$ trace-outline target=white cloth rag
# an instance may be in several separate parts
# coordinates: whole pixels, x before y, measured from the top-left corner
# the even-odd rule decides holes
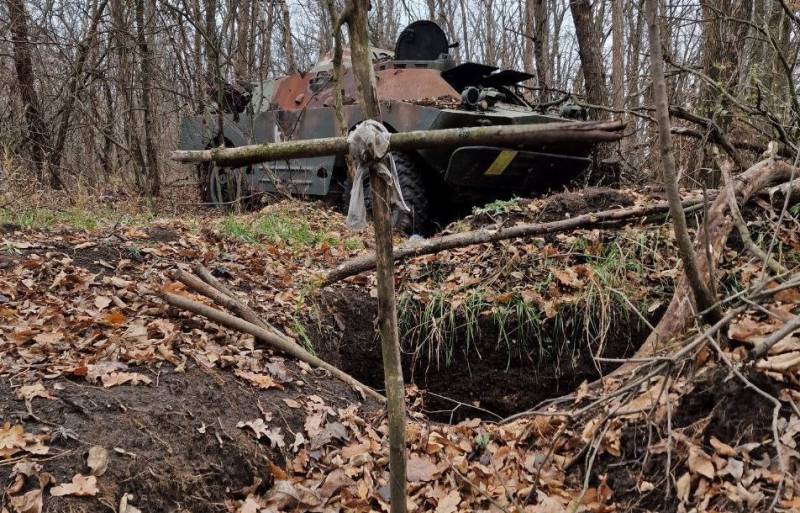
[[[390,194],[390,208],[398,207],[410,211],[403,198],[394,161],[389,151],[389,133],[385,126],[374,120],[364,120],[347,136],[350,154],[356,166],[356,175],[352,185],[347,217],[346,222],[346,228],[353,230],[361,230],[367,227],[367,215],[364,194],[364,181],[369,175],[370,170],[374,170],[379,176],[389,184]]]

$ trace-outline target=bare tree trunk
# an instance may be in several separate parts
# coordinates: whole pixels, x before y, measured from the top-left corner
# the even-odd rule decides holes
[[[535,0],[525,0],[524,5],[522,25],[524,28],[523,65],[523,70],[527,73],[534,74],[534,49],[535,31],[534,4]]]
[[[459,0],[459,5],[461,14],[462,32],[462,37],[463,41],[461,43],[464,48],[464,61],[469,61],[471,58],[470,47],[468,35],[468,19],[466,13],[466,5],[465,7],[466,0]]]
[[[18,88],[23,102],[27,129],[27,139],[30,147],[31,159],[39,180],[43,182],[47,180],[45,176],[46,157],[49,144],[50,135],[44,121],[35,84],[31,53],[31,45],[29,41],[27,15],[24,0],[5,0],[9,14],[11,33],[13,38],[14,60]],[[62,183],[57,171],[50,169],[49,183],[55,187],[60,187]]]
[[[551,86],[550,81],[550,65],[548,60],[549,52],[548,50],[550,33],[548,19],[548,10],[547,6],[548,0],[534,0],[534,21],[535,25],[534,42],[534,54],[536,62],[536,71],[538,83],[540,89],[539,98],[540,103],[547,103],[550,99],[547,89]]]
[[[136,0],[135,9],[137,36],[137,43],[140,53],[140,70],[142,91],[141,96],[142,100],[145,160],[146,164],[146,193],[152,196],[158,196],[160,191],[160,176],[155,146],[152,104],[151,93],[153,75],[152,62],[152,56],[146,33],[155,12],[147,13],[147,27],[145,23],[145,0]]]
[[[236,43],[236,47],[233,64],[235,77],[237,81],[244,82],[250,79],[250,62],[249,45],[252,12],[256,2],[252,0],[241,0],[239,4],[236,23],[237,28]]]
[[[638,108],[640,103],[641,94],[639,90],[640,86],[640,55],[642,36],[643,17],[641,14],[641,0],[631,0],[629,4],[630,9],[628,19],[635,19],[636,21],[630,28],[628,47],[628,57],[627,67],[628,81],[627,108],[632,110]],[[629,147],[634,147],[639,143],[642,138],[642,134],[636,128],[637,119],[631,118],[633,126],[628,128],[633,128],[630,138]]]
[[[333,20],[333,27],[332,31],[333,37],[333,76],[332,78],[334,86],[334,111],[336,128],[338,135],[346,137],[349,128],[346,124],[343,112],[342,77],[342,68],[343,52],[342,33],[341,29],[347,12],[343,13],[341,17],[337,17],[334,0],[326,0],[328,10],[330,19]],[[351,181],[355,179],[355,172],[351,156],[348,153],[345,157],[348,177]]]
[[[291,25],[290,14],[286,0],[279,0],[281,10],[282,22],[282,43],[286,61],[287,71],[290,74],[295,73],[297,70],[294,58],[294,49],[291,30]]]
[[[59,174],[67,135],[69,131],[72,113],[83,78],[83,71],[96,37],[98,24],[109,0],[101,0],[92,17],[85,36],[78,46],[75,66],[66,88],[66,94],[61,112],[61,119],[57,130],[55,142],[49,158],[51,170]]]
[[[622,12],[622,4],[623,0],[611,0],[612,4],[612,71],[613,109],[618,112],[622,111],[625,107],[624,72],[623,43],[624,35]],[[624,156],[627,152],[626,143],[628,139],[623,139],[621,143],[621,151]],[[626,117],[621,113],[616,115],[624,121]]]
[[[670,207],[670,213],[682,263],[697,306],[702,311],[709,310],[716,301],[706,283],[705,277],[701,276],[695,257],[695,251],[688,230],[684,213],[681,205],[676,173],[676,166],[672,146],[668,103],[663,60],[661,52],[661,41],[657,10],[657,0],[645,0],[646,14],[648,26],[653,94],[658,124],[660,150],[662,162],[662,176]],[[711,310],[710,318],[716,321],[720,317],[718,307]]]
[[[740,73],[738,68],[744,55],[744,41],[749,26],[732,18],[747,19],[752,9],[752,0],[704,0],[701,4],[701,11],[703,19],[703,37],[702,60],[704,73],[718,85],[736,94]],[[719,95],[716,88],[708,84],[701,85],[700,114],[708,119],[715,119],[723,133],[728,131],[733,120],[729,99]],[[713,188],[719,183],[721,176],[717,173],[704,173],[694,178],[705,183]],[[713,168],[713,162],[710,154],[702,147],[703,161],[699,168]]]
[[[574,0],[569,3],[574,23],[585,86],[587,101],[594,105],[607,105],[607,96],[603,68],[600,39],[595,28],[591,2],[587,0]],[[590,109],[590,115],[591,119],[600,119],[604,116],[603,112],[597,109]]]

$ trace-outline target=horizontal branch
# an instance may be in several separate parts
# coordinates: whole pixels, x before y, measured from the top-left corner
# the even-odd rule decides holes
[[[730,143],[734,148],[761,154],[767,152],[767,147],[761,144],[738,140],[731,140]],[[670,132],[676,135],[688,137],[696,139],[701,139],[705,137],[706,133],[687,127],[672,127]],[[783,144],[779,144],[778,155],[787,158],[793,158],[794,155],[790,148]],[[720,142],[717,134],[712,132],[707,136],[714,142]]]
[[[521,224],[506,228],[496,229],[484,228],[466,232],[447,235],[406,244],[394,249],[393,258],[397,260],[411,258],[466,246],[522,237],[538,236],[547,233],[555,233],[608,222],[629,220],[666,212],[670,209],[665,201],[653,205],[614,209],[581,215],[554,222]],[[321,286],[326,286],[346,278],[375,268],[376,262],[374,251],[345,261],[327,274]],[[700,203],[701,200],[683,201],[684,208]]]
[[[624,124],[619,121],[599,122],[574,122],[492,126],[404,132],[390,134],[390,151],[406,151],[431,148],[477,145],[497,145],[610,142],[621,139]],[[263,162],[301,158],[305,158],[348,153],[347,137],[325,138],[300,140],[226,148],[221,147],[204,150],[180,150],[172,152],[171,159],[185,163],[214,161],[220,165],[234,167]]]

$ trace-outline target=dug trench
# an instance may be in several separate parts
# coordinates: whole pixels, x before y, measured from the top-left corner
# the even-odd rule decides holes
[[[496,421],[529,409],[546,400],[569,394],[586,381],[591,382],[615,369],[620,363],[601,359],[616,360],[631,356],[646,338],[650,328],[635,314],[621,316],[605,333],[602,341],[589,342],[583,328],[541,323],[534,332],[517,319],[508,317],[500,327],[497,319],[487,316],[477,319],[472,330],[464,319],[455,319],[456,329],[449,336],[448,349],[437,350],[422,343],[401,328],[401,355],[406,383],[416,385],[423,403],[422,410],[431,420],[454,424],[470,417]],[[383,390],[384,380],[380,343],[375,322],[377,315],[377,302],[360,288],[343,287],[324,292],[318,300],[316,309],[321,321],[307,327],[306,332],[320,356],[375,389]],[[655,323],[664,309],[660,308],[649,314],[648,322]],[[337,332],[324,326],[338,326]],[[576,319],[581,312],[572,312]],[[564,323],[573,322],[566,316]]]

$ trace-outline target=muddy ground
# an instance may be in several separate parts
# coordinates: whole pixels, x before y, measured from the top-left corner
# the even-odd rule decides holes
[[[28,411],[25,401],[16,399],[10,381],[0,380],[0,417],[4,422],[21,423],[29,433],[49,432],[50,453],[40,461],[56,483],[69,482],[76,473],[89,474],[85,459],[92,446],[104,446],[110,453],[107,470],[100,479],[98,498],[54,497],[45,502],[47,512],[115,511],[120,497],[133,494],[132,504],[146,512],[165,511],[203,513],[228,511],[225,501],[268,490],[274,481],[273,473],[286,466],[289,447],[296,433],[302,432],[306,416],[302,409],[289,407],[283,400],[316,395],[332,407],[343,407],[363,401],[351,388],[334,379],[305,371],[287,362],[287,368],[292,380],[283,390],[262,391],[247,385],[227,371],[188,365],[184,372],[177,372],[169,366],[145,370],[153,381],[152,386],[121,386],[106,388],[79,380],[61,378],[47,382],[47,387],[59,390],[55,399],[33,398]],[[260,416],[270,418],[283,429],[286,447],[274,447],[268,439],[257,440],[249,430],[236,427],[239,422],[250,421]],[[11,465],[4,461],[0,471],[0,488],[8,488]],[[376,405],[366,402],[364,407],[375,412]],[[341,440],[332,439],[330,443],[341,444]]]

